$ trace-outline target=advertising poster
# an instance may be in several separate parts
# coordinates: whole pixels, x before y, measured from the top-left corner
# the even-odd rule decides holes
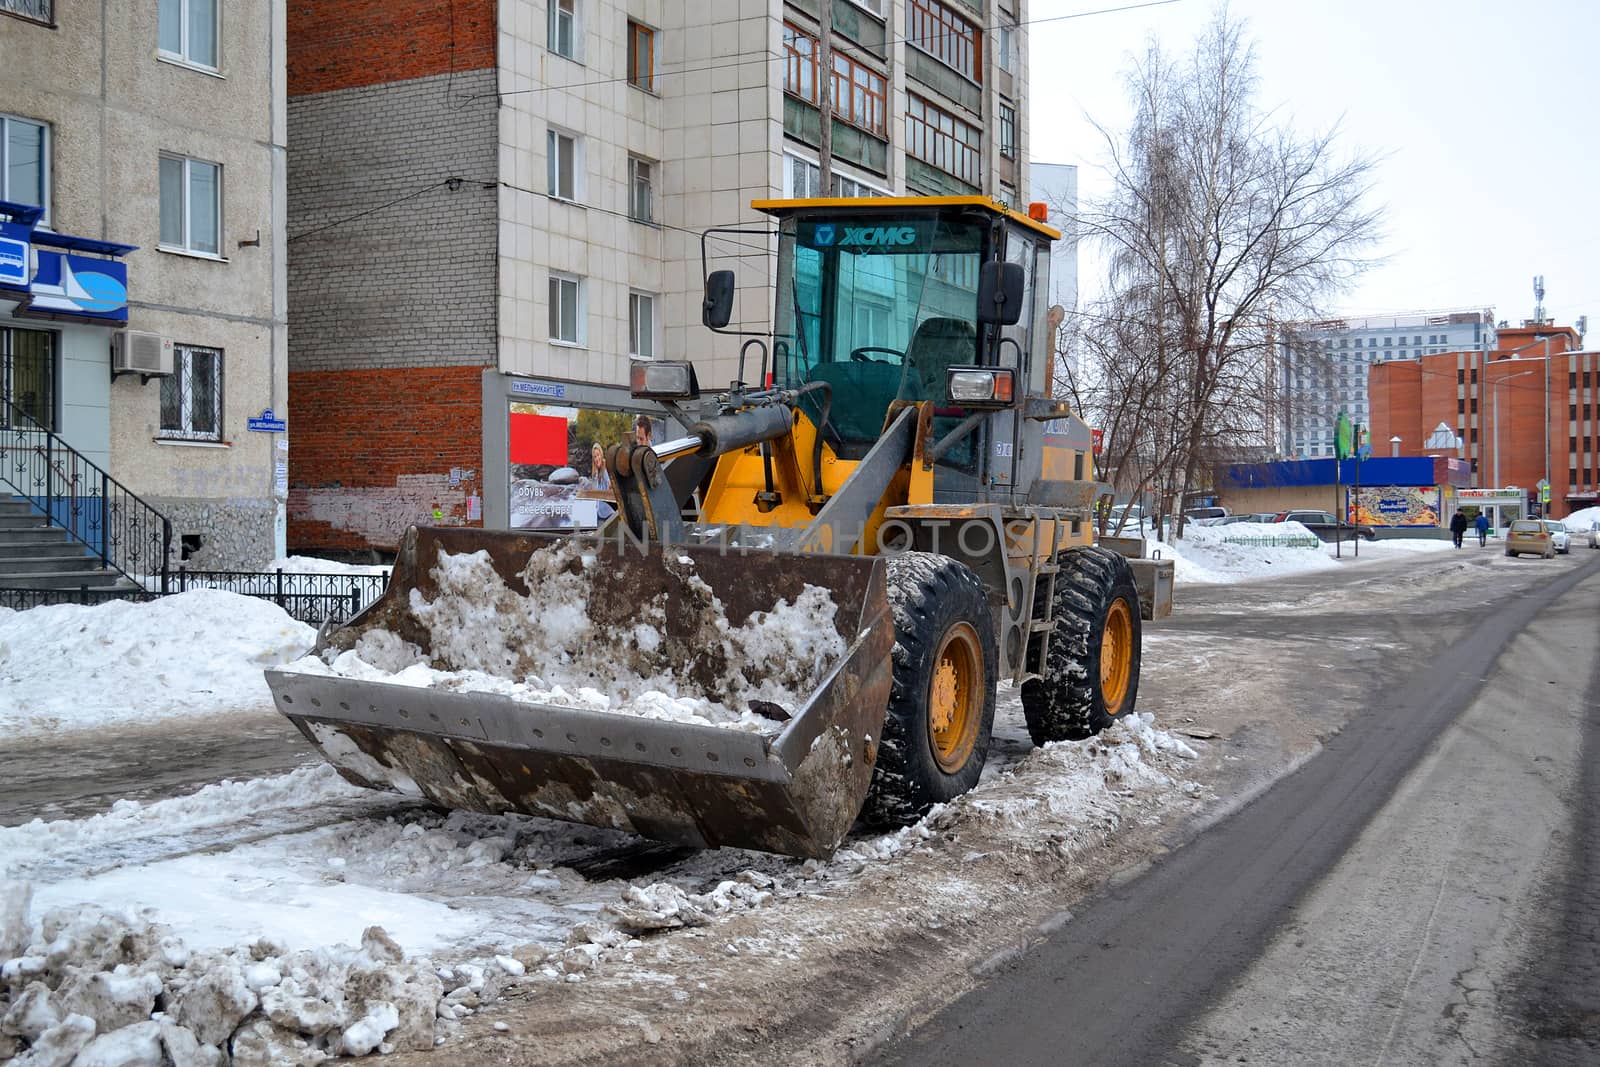
[[[1356,501],[1354,522],[1377,527],[1439,527],[1438,509],[1439,489],[1433,486],[1414,487],[1398,486],[1362,487]]]
[[[613,445],[629,441],[657,444],[666,439],[664,420],[640,413],[554,404],[512,402],[509,417],[509,525],[514,528],[550,530],[594,529],[616,510],[602,453]]]

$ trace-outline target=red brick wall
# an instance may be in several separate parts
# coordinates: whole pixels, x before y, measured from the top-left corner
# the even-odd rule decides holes
[[[1413,455],[1421,450],[1422,366],[1419,361],[1396,361],[1373,365],[1369,371],[1370,441],[1375,455],[1387,457],[1390,453],[1389,439],[1397,434],[1402,437],[1402,451]]]
[[[468,520],[470,500],[482,497],[482,367],[443,367],[303,372],[289,374],[289,394],[294,427],[290,452],[287,542],[290,550],[394,548],[408,525],[481,525],[481,520]],[[462,472],[455,485],[450,485],[452,469]]]
[[[338,0],[291,0],[287,13],[287,93],[294,96],[411,79],[433,75],[496,67],[496,0]]]

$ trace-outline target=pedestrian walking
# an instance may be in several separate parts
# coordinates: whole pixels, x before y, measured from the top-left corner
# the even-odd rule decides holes
[[[1453,515],[1450,522],[1450,527],[1455,548],[1460,549],[1463,544],[1463,539],[1468,523],[1467,519],[1464,513],[1458,510]]]
[[[1486,545],[1487,536],[1490,526],[1486,513],[1480,512],[1474,523],[1474,527],[1478,537],[1480,548]]]

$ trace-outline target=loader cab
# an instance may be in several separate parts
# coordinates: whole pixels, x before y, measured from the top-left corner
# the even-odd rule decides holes
[[[950,402],[946,389],[948,368],[963,365],[1015,367],[1018,393],[1042,393],[1044,373],[1028,356],[1044,328],[1045,301],[1034,294],[1047,284],[1051,231],[982,197],[757,201],[756,206],[778,218],[779,247],[773,345],[774,383],[791,389],[822,381],[831,386],[825,438],[841,458],[860,459],[880,434],[893,401],[933,401],[935,438],[961,422],[969,412]],[[941,458],[934,488],[966,496],[1013,485],[1019,420],[1016,411],[999,411]],[[984,321],[978,310],[984,263],[1013,262],[1022,268],[1021,316],[1013,326]],[[802,397],[802,408],[813,422],[822,422],[823,393]]]

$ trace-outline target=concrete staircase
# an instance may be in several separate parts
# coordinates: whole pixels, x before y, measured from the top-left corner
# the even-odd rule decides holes
[[[98,590],[138,588],[115,569],[107,567],[83,545],[72,540],[65,529],[48,524],[42,512],[26,500],[0,498],[0,588],[50,589],[75,591],[85,586]]]

